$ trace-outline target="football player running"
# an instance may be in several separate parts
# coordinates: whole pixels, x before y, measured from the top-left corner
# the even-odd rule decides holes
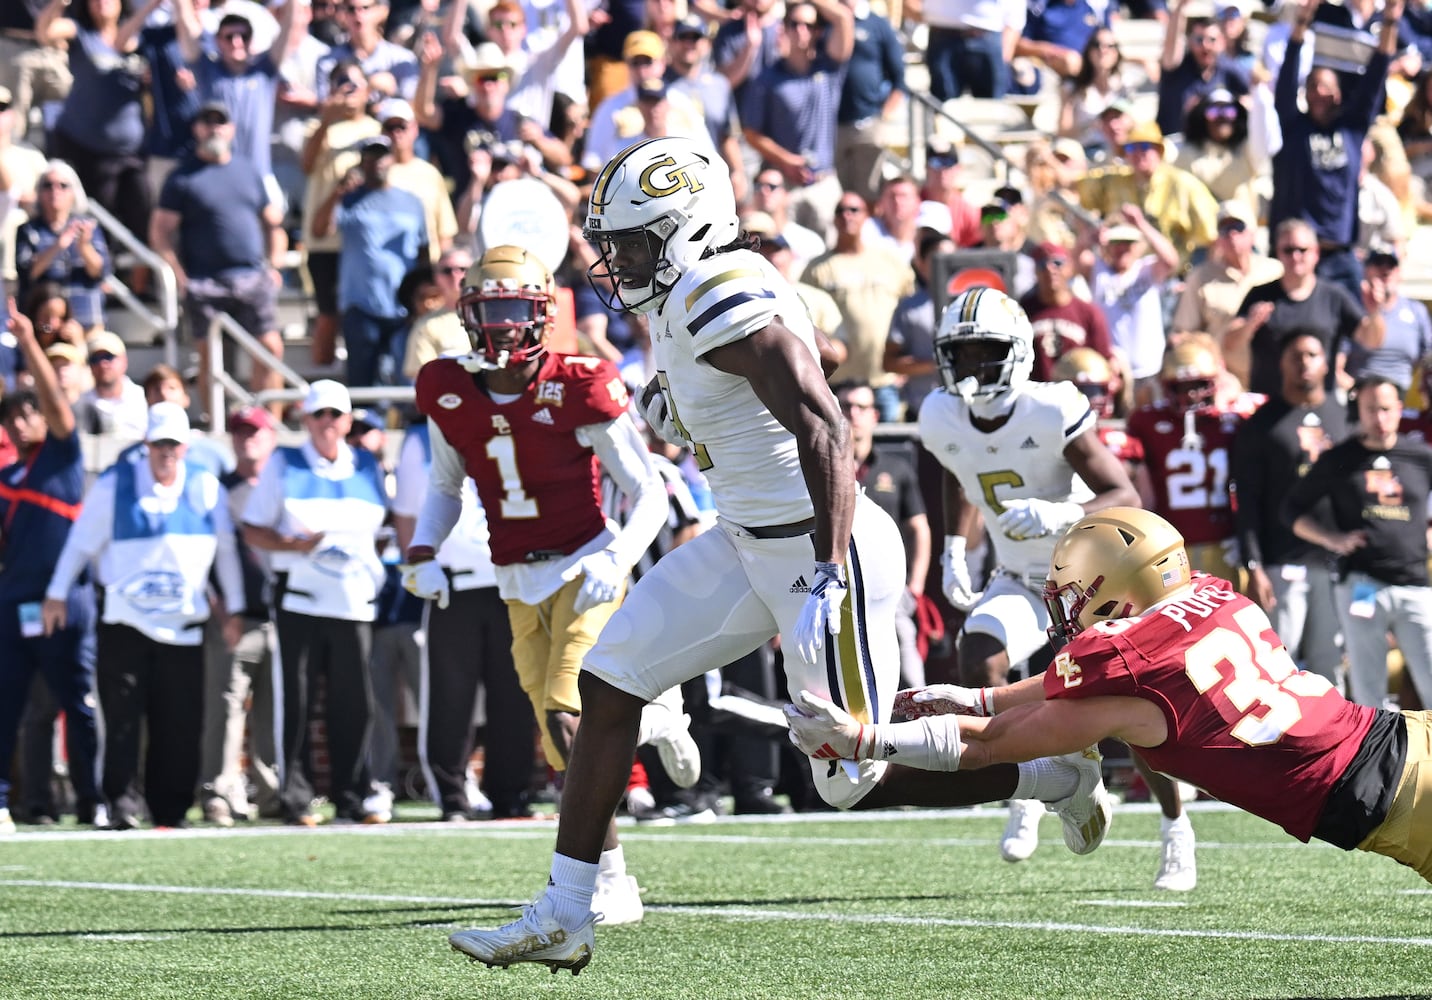
[[[461,517],[463,480],[470,476],[487,513],[492,561],[511,624],[514,666],[538,720],[547,762],[564,772],[581,715],[577,678],[582,660],[618,606],[629,571],[665,522],[668,496],[640,432],[627,412],[629,397],[614,365],[596,358],[555,354],[546,348],[556,309],[555,283],[544,265],[529,251],[512,245],[489,249],[465,275],[458,309],[473,349],[461,357],[435,359],[419,370],[415,401],[429,420],[432,457],[428,488],[406,556],[403,585],[415,595],[447,605],[451,581],[434,556]],[[699,776],[700,759],[676,691],[643,711],[641,741],[654,743],[675,783],[688,788]],[[627,873],[614,822],[604,828],[594,904],[609,923],[633,923],[643,915],[638,885]],[[632,500],[627,525],[614,531],[601,512],[596,459]]]
[[[849,718],[791,720],[797,746],[825,746],[862,758],[888,743],[899,748],[901,761],[936,769],[971,768],[1061,752],[1105,738],[1119,738],[1139,750],[1155,768],[1279,826],[1304,843],[1315,837],[1346,850],[1357,849],[1393,858],[1432,881],[1432,766],[1432,713],[1386,711],[1349,702],[1324,678],[1297,668],[1262,609],[1222,579],[1191,571],[1181,535],[1161,516],[1136,508],[1110,508],[1076,521],[1055,547],[1043,594],[1051,620],[1050,637],[1060,649],[1049,672],[994,691],[993,717],[944,716],[885,726],[864,726]]]
[[[926,396],[918,420],[921,442],[945,468],[943,590],[953,607],[968,612],[957,645],[964,684],[983,690],[1006,684],[1011,670],[1042,650],[1048,621],[1040,594],[1052,547],[1064,529],[1085,514],[1108,506],[1136,504],[1138,497],[1121,464],[1099,440],[1096,411],[1078,387],[1070,383],[1043,383],[1030,380],[1034,357],[1033,332],[1025,312],[1013,299],[992,288],[973,288],[956,297],[945,310],[935,336],[934,351],[943,389]],[[1001,856],[1012,863],[1027,859],[1038,846],[1038,823],[1045,810],[1040,801],[1016,799],[1010,803],[1009,823],[1001,840]],[[998,562],[983,593],[975,591],[966,557],[967,540],[982,521]],[[906,714],[921,714],[922,703],[907,695],[895,709]]]
[[[583,719],[572,750],[548,885],[517,921],[496,929],[456,932],[451,946],[490,967],[526,962],[579,971],[590,961],[594,947],[592,893],[602,834],[624,790],[643,705],[661,691],[741,657],[781,633],[789,689],[808,692],[801,709],[821,718],[831,711],[869,724],[888,721],[900,664],[893,617],[905,583],[902,543],[895,522],[856,489],[848,429],[819,364],[816,334],[791,285],[741,237],[727,166],[690,140],[669,137],[634,143],[607,163],[594,180],[585,232],[601,253],[589,272],[594,288],[615,307],[646,315],[657,374],[637,401],[652,429],[692,450],[710,486],[718,515],[717,526],[667,554],[639,579],[586,658],[580,680]],[[909,804],[949,805],[993,801],[1016,794],[1050,799],[1060,811],[1070,848],[1085,854],[1101,843],[1110,813],[1097,762],[1082,755],[960,775],[936,775],[874,759],[857,764],[817,748],[811,750],[813,782],[825,801],[842,809]]]
[[[1192,569],[1237,582],[1239,574],[1229,493],[1232,442],[1238,426],[1265,401],[1262,395],[1239,392],[1230,396],[1219,390],[1228,377],[1218,344],[1206,334],[1192,334],[1166,349],[1160,373],[1165,399],[1136,408],[1129,416],[1125,432],[1133,451],[1134,479],[1144,507],[1166,518],[1182,534]],[[1162,855],[1154,887],[1174,891],[1188,891],[1196,886],[1195,836],[1175,783],[1153,769],[1136,751],[1134,761],[1161,807]]]

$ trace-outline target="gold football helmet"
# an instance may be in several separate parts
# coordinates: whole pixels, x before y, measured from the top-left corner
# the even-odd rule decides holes
[[[1115,401],[1113,391],[1114,373],[1106,358],[1094,349],[1086,347],[1074,347],[1064,354],[1053,367],[1052,372],[1054,381],[1071,381],[1088,399],[1097,416],[1104,418],[1112,415]]]
[[[1113,507],[1086,516],[1071,526],[1055,546],[1043,595],[1052,622],[1047,632],[1056,648],[1097,622],[1137,615],[1191,581],[1191,570],[1183,537],[1170,523],[1154,513],[1139,508]]]
[[[547,338],[554,327],[556,312],[556,285],[548,269],[533,253],[521,247],[506,245],[489,249],[467,272],[464,278],[458,305],[459,316],[473,346],[471,357],[483,368],[503,368],[539,358],[545,353]]]
[[[1222,356],[1217,342],[1207,334],[1197,333],[1189,335],[1167,350],[1164,356],[1160,377],[1171,405],[1180,412],[1211,406],[1214,402],[1218,380],[1223,370]]]

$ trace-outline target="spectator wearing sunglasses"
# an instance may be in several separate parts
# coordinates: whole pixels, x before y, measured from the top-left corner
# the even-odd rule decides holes
[[[1106,218],[1114,216],[1124,204],[1138,205],[1159,230],[1168,237],[1180,254],[1181,269],[1186,268],[1195,251],[1211,242],[1216,235],[1217,202],[1202,181],[1165,160],[1164,136],[1158,124],[1145,122],[1132,127],[1122,147],[1124,163],[1094,169],[1079,185],[1080,200],[1084,207]]]
[[[175,21],[181,53],[193,75],[201,103],[220,101],[227,107],[234,127],[233,155],[251,164],[276,191],[277,183],[266,180],[272,176],[270,149],[280,65],[294,30],[297,3],[289,3],[283,11],[279,32],[271,48],[255,51],[253,26],[246,17],[232,13],[223,15],[213,38],[215,53],[205,52],[202,45],[202,28],[193,0],[174,0]]]
[[[1245,386],[1249,383],[1251,361],[1248,344],[1225,336],[1244,299],[1253,287],[1277,281],[1283,273],[1283,266],[1278,260],[1258,253],[1255,248],[1257,217],[1243,201],[1230,200],[1220,203],[1217,220],[1218,234],[1205,260],[1189,272],[1170,325],[1170,338],[1204,331],[1220,344],[1227,369]]]
[[[1033,255],[1034,248],[1028,238],[1029,211],[1019,190],[1011,186],[1005,186],[996,190],[990,202],[983,206],[979,215],[982,237],[978,247],[986,249],[999,250],[1015,254],[1013,284],[1010,291],[1011,297],[1018,299],[1034,288],[1036,281],[1036,267]]]
[[[1226,54],[1227,43],[1221,22],[1210,17],[1186,17],[1187,0],[1174,0],[1161,59],[1162,72],[1159,81],[1157,123],[1165,133],[1177,133],[1183,126],[1190,110],[1206,96],[1216,90],[1228,91],[1236,98],[1246,97],[1250,90],[1249,74],[1240,63]]]
[[[103,231],[88,213],[88,200],[75,169],[60,159],[47,162],[35,186],[35,211],[33,217],[17,229],[15,246],[19,301],[25,301],[40,282],[53,281],[61,286],[74,318],[88,331],[95,332],[103,328],[105,321],[103,283],[110,271],[111,259]]]
[[[1270,167],[1265,151],[1250,141],[1247,110],[1231,92],[1220,89],[1207,94],[1190,109],[1183,127],[1183,138],[1175,164],[1203,182],[1218,201],[1239,200],[1256,213],[1260,203],[1257,182],[1268,175]]]

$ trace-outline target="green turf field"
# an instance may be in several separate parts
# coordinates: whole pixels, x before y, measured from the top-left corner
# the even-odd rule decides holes
[[[639,925],[600,930],[593,962],[578,978],[533,966],[491,971],[448,949],[450,929],[503,922],[544,880],[553,834],[551,823],[501,823],[455,828],[403,821],[389,827],[294,830],[271,826],[118,834],[36,831],[0,839],[0,996],[3,1000],[314,998],[875,998],[879,1000],[1014,998],[1335,998],[1432,995],[1432,885],[1386,859],[1297,844],[1264,822],[1228,810],[1195,811],[1200,881],[1194,893],[1176,896],[1154,892],[1158,822],[1153,812],[1128,808],[1117,813],[1109,841],[1088,859],[1066,853],[1053,816],[1043,820],[1044,841],[1031,861],[1011,866],[997,857],[1003,811],[874,814],[660,828],[623,827],[629,865],[645,887],[646,919]]]

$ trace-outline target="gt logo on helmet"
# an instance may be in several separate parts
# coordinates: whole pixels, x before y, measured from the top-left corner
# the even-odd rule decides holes
[[[701,164],[690,164],[677,166],[674,156],[669,155],[649,164],[639,175],[638,186],[641,191],[652,197],[663,197],[684,189],[694,193],[704,190],[705,186],[700,179],[691,175],[690,169]],[[668,184],[663,187],[657,187],[653,179],[664,168]]]

